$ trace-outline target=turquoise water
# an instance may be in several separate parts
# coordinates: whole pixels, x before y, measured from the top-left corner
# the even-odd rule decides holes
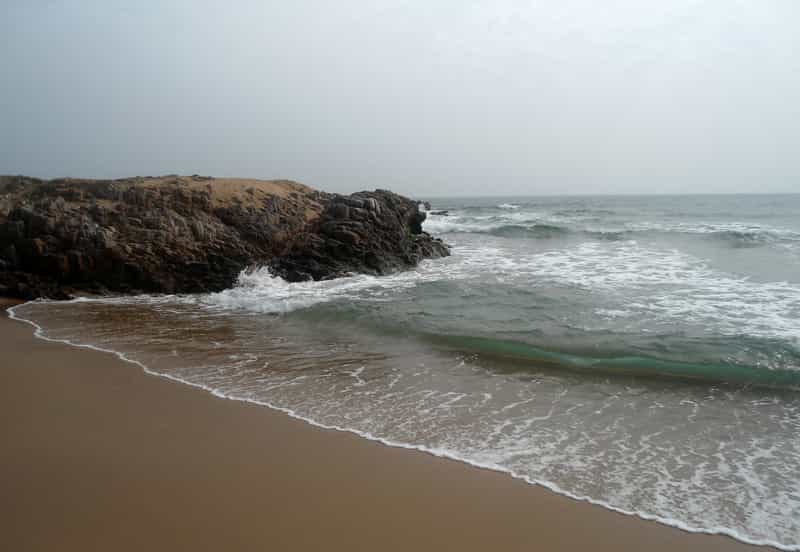
[[[728,534],[745,541],[800,549],[800,303],[800,196],[750,196],[479,198],[433,198],[425,229],[453,245],[451,258],[425,262],[416,270],[380,278],[357,276],[334,281],[287,284],[262,269],[243,273],[236,287],[217,294],[84,300],[68,303],[33,303],[18,308],[14,314],[42,325],[44,336],[116,350],[159,374],[204,387],[221,396],[266,404],[323,426],[347,430],[394,445],[413,447],[499,470],[568,495],[689,530]]]

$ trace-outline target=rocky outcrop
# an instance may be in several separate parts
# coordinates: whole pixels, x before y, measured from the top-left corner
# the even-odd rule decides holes
[[[384,274],[414,266],[422,259],[447,256],[450,252],[445,244],[422,231],[422,224],[426,215],[414,201],[384,190],[361,192],[347,196],[332,196],[321,214],[294,243],[288,252],[274,259],[271,264],[272,271],[289,281],[316,280],[342,276],[351,273]]]
[[[65,179],[46,181],[23,177],[0,177],[0,295],[65,298],[77,293],[176,293],[216,291],[232,286],[241,270],[253,266],[269,265],[278,274],[293,280],[333,278],[351,272],[382,274],[415,265],[421,258],[448,255],[446,246],[420,230],[424,215],[413,201],[382,190],[343,196],[322,193],[295,182],[167,176],[102,181]]]

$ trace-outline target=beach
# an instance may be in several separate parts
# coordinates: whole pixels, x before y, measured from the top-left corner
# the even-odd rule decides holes
[[[6,130],[0,159],[0,551],[342,551],[800,551],[800,175],[797,59],[800,19],[797,2],[494,2],[488,3],[348,2],[143,2],[131,8],[78,0],[74,2],[7,2],[0,25],[9,48],[0,51],[5,77],[0,112]]]
[[[563,497],[504,475],[416,451],[388,447],[351,434],[317,428],[267,408],[219,398],[199,389],[144,374],[140,368],[108,354],[35,339],[32,326],[8,319],[4,309],[12,304],[3,301],[0,322],[3,355],[0,406],[3,425],[0,483],[3,548],[16,551],[39,550],[443,550],[758,550],[727,537],[693,534]]]

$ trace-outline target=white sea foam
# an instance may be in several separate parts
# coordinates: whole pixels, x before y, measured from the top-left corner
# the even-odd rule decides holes
[[[688,324],[707,329],[706,333],[731,336],[744,335],[766,338],[780,338],[796,344],[800,343],[800,284],[782,281],[761,282],[712,268],[707,261],[677,250],[645,245],[633,239],[611,243],[585,242],[535,253],[501,246],[503,240],[494,240],[477,248],[469,242],[454,247],[452,266],[460,278],[477,277],[490,277],[505,284],[534,289],[550,285],[573,286],[604,297],[604,305],[595,311],[602,318],[634,321],[640,331],[656,331],[668,324],[683,328]]]
[[[487,232],[502,227],[505,223],[493,223],[489,221],[489,217],[480,218],[445,215],[433,215],[429,214],[423,224],[424,230],[432,234],[443,234],[463,232]]]
[[[533,255],[508,258],[503,270],[514,275],[516,282],[527,280],[532,286],[548,281],[577,286],[591,292],[619,295],[620,309],[606,309],[618,318],[621,312],[633,313],[656,324],[667,319],[677,324],[691,323],[712,328],[716,333],[724,335],[749,335],[768,338],[777,337],[800,343],[800,285],[783,282],[757,282],[713,269],[704,261],[673,249],[652,249],[631,240],[612,244],[587,243]]]
[[[412,287],[422,282],[439,279],[443,274],[428,262],[424,262],[416,269],[385,276],[356,275],[325,281],[311,281],[291,283],[271,274],[267,268],[241,272],[235,287],[216,293],[200,296],[196,299],[198,303],[210,307],[242,309],[262,313],[285,313],[323,303],[345,299],[365,299],[378,300],[391,295],[402,289]]]
[[[477,245],[457,242],[453,248],[453,256],[445,260],[423,262],[417,269],[381,277],[360,275],[328,281],[289,283],[271,275],[267,269],[243,272],[235,287],[215,294],[155,300],[192,302],[208,308],[239,309],[259,313],[285,313],[323,303],[344,300],[379,301],[391,300],[399,292],[427,282],[491,278],[504,284],[533,289],[551,284],[583,288],[588,292],[606,295],[606,304],[594,312],[602,319],[635,321],[643,331],[657,331],[666,324],[703,326],[718,335],[746,335],[769,338],[780,338],[800,344],[800,285],[784,282],[759,282],[712,269],[705,261],[673,249],[655,249],[630,240],[611,244],[588,242],[532,254],[483,243]]]
[[[541,213],[536,211],[509,209],[501,215],[469,215],[457,212],[446,215],[429,214],[423,224],[423,229],[432,234],[465,233],[476,233],[489,232],[510,225],[533,225],[538,223],[545,222]]]
[[[636,240],[625,240],[611,243],[588,241],[535,253],[503,246],[503,240],[495,240],[484,246],[485,253],[480,248],[455,246],[453,254],[460,261],[454,265],[472,275],[481,272],[507,284],[534,288],[553,284],[579,287],[591,293],[605,295],[606,304],[595,311],[601,317],[619,320],[627,318],[637,322],[641,331],[655,331],[667,324],[682,326],[692,324],[718,335],[747,335],[765,338],[780,338],[796,344],[800,343],[800,284],[783,281],[763,282],[715,269],[705,260],[677,250],[644,244]]]

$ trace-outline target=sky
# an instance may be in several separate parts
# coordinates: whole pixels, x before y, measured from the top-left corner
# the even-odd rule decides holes
[[[636,193],[800,192],[800,3],[795,0],[492,0],[205,1],[201,0],[1,0],[0,9],[0,174],[105,178],[169,173],[294,179],[327,191],[348,192],[382,187],[417,196]]]

